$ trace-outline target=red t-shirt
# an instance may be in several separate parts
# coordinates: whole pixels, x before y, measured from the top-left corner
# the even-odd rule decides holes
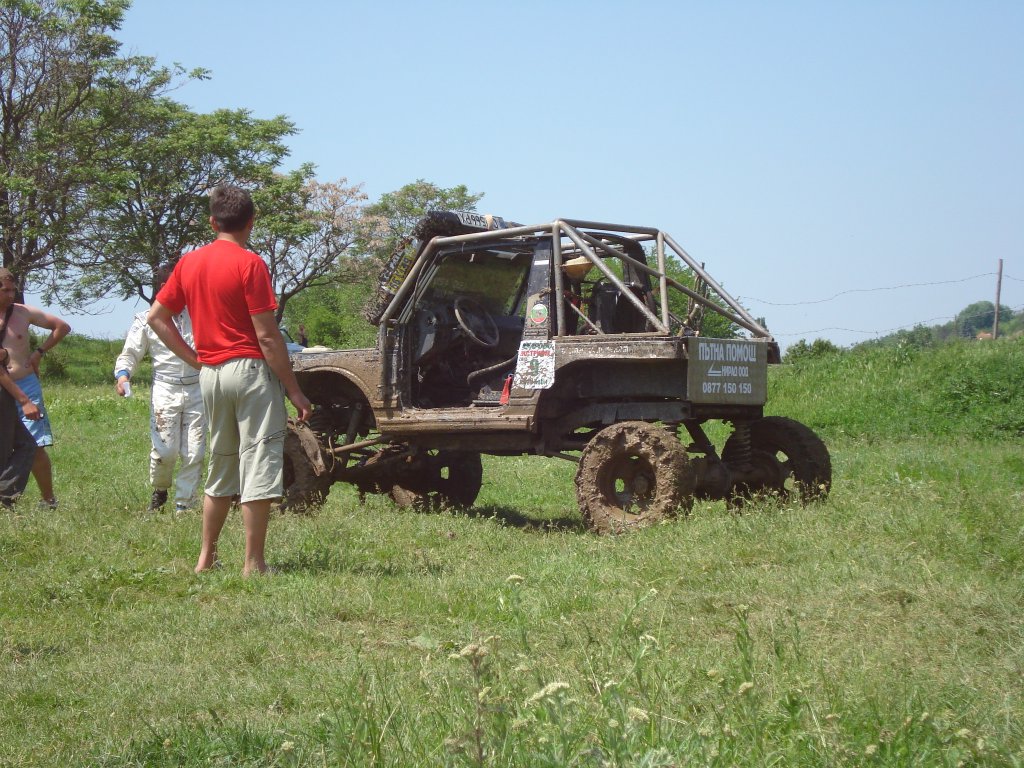
[[[192,320],[195,347],[199,361],[205,365],[215,365],[237,358],[264,358],[250,315],[276,310],[277,305],[268,269],[260,257],[230,241],[221,239],[184,255],[177,264],[167,282],[157,295],[157,300],[175,315],[187,306]]]

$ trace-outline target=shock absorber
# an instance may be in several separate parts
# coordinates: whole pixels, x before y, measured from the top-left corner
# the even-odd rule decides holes
[[[751,426],[749,421],[733,421],[734,431],[730,441],[735,450],[730,450],[729,461],[736,469],[749,472],[752,468]]]

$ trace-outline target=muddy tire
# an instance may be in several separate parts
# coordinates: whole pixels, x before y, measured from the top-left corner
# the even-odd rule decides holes
[[[284,441],[284,497],[281,505],[283,510],[298,513],[312,513],[326,501],[332,482],[330,471],[317,475],[314,466],[302,444],[302,440],[294,427],[290,425]]]
[[[451,450],[438,450],[415,457],[403,473],[402,479],[391,487],[389,495],[396,504],[402,507],[430,510],[446,507],[469,508],[475,502],[482,486],[482,461],[479,453]]]
[[[786,500],[798,498],[805,503],[827,498],[831,487],[832,471],[829,452],[823,441],[808,427],[798,421],[784,417],[772,416],[757,420],[751,424],[750,459],[756,479],[751,482],[738,484],[734,489],[734,496],[739,500],[761,496]],[[727,440],[722,452],[722,459],[729,464],[736,464],[744,452],[735,434]]]
[[[576,476],[577,499],[586,526],[600,534],[618,534],[676,516],[680,509],[687,513],[692,506],[694,487],[694,473],[684,448],[677,438],[668,431],[643,422],[624,422],[607,427],[594,436],[583,450]]]

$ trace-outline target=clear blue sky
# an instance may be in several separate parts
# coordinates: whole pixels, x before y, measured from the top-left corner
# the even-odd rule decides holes
[[[361,183],[371,199],[420,178],[445,186],[461,184],[485,195],[478,209],[528,224],[569,217],[662,227],[769,326],[783,345],[821,336],[846,346],[907,325],[944,322],[972,301],[994,300],[997,262],[1004,258],[1003,304],[1024,312],[1024,4],[1018,0],[943,2],[614,2],[339,2],[235,0],[137,0],[119,34],[125,51],[212,70],[212,79],[183,87],[175,96],[195,109],[247,108],[260,118],[286,114],[302,131],[290,141],[292,164],[315,162],[321,180]],[[96,318],[70,318],[77,330],[97,336],[119,337],[130,322],[130,304]],[[917,283],[949,284],[864,291]]]

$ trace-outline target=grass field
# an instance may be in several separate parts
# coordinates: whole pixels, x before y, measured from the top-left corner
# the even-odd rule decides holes
[[[469,514],[416,514],[336,485],[320,515],[274,517],[268,547],[275,577],[243,580],[241,521],[233,514],[222,538],[223,570],[195,577],[199,515],[146,514],[147,391],[126,402],[82,372],[96,349],[70,347],[46,391],[59,442],[53,452],[60,510],[37,511],[34,484],[15,514],[0,515],[0,766],[184,766],[471,766],[1022,765],[1024,657],[1024,453],[1015,419],[1022,395],[1008,391],[1023,353],[1019,341],[929,353],[875,350],[774,370],[770,412],[793,416],[820,430],[832,450],[835,480],[831,498],[817,506],[727,510],[723,503],[697,503],[691,517],[618,538],[598,538],[583,530],[572,493],[573,464],[538,458],[485,459],[485,489]],[[953,404],[941,394],[967,393]]]

